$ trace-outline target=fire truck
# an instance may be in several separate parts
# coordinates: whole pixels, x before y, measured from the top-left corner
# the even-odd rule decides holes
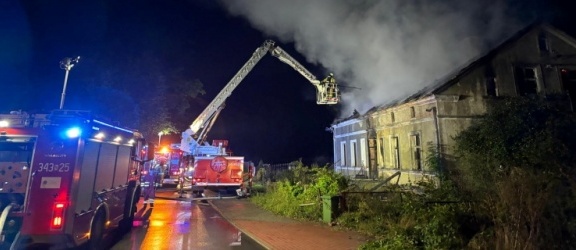
[[[212,145],[207,146],[203,149],[196,151],[197,154],[193,156],[193,162],[187,162],[192,164],[192,168],[188,168],[184,174],[184,176],[189,176],[192,186],[192,190],[195,192],[201,192],[205,189],[225,189],[236,190],[242,185],[243,179],[244,157],[240,156],[233,156],[228,149],[228,140],[213,140]],[[208,150],[210,149],[215,149],[212,151]]]
[[[182,151],[179,150],[179,144],[171,144],[169,148],[165,147],[156,154],[156,158],[161,160],[159,161],[163,164],[164,170],[163,168],[164,174],[162,184],[174,185],[178,185],[182,170],[180,166],[180,159],[182,155]]]
[[[143,136],[135,130],[120,127],[115,124],[94,118],[90,112],[60,109],[47,114],[29,114],[19,111],[0,115],[0,246],[4,249],[28,249],[32,248],[53,249],[71,248],[81,245],[87,245],[91,249],[101,248],[103,235],[113,229],[130,230],[137,210],[137,205],[143,191],[139,181],[139,172],[143,163],[153,158],[154,146],[147,146]]]
[[[310,72],[285,51],[270,40],[266,40],[261,46],[257,48],[251,57],[203,111],[193,122],[187,130],[182,133],[182,139],[179,148],[183,153],[181,164],[182,169],[191,169],[193,189],[197,187],[229,187],[238,188],[242,183],[244,157],[232,157],[227,150],[227,140],[214,140],[211,145],[206,142],[207,135],[215,121],[225,105],[225,101],[239,84],[261,59],[268,53],[290,66],[307,79],[316,89],[317,104],[324,105],[330,105],[337,104],[340,99],[340,93],[333,74],[329,74],[325,79],[319,80]]]

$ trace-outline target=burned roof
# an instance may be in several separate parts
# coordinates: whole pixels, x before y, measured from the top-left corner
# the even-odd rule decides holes
[[[355,108],[354,110],[350,116],[343,118],[335,120],[332,124],[334,125],[345,121],[358,118],[362,116]]]
[[[353,119],[376,112],[376,111],[383,110],[406,103],[424,98],[434,94],[440,93],[458,82],[463,77],[477,68],[487,63],[504,50],[509,47],[525,35],[537,27],[540,27],[563,38],[568,42],[576,47],[576,40],[563,32],[543,22],[537,21],[523,28],[504,40],[494,47],[482,53],[478,56],[473,58],[459,67],[450,72],[443,77],[432,82],[428,85],[418,91],[403,98],[399,98],[371,108],[362,115],[356,115],[354,114],[348,117],[337,120],[333,123],[336,124],[348,120]]]
[[[540,22],[535,22],[518,31],[510,37],[506,39],[498,45],[484,53],[476,57],[452,71],[448,74],[426,86],[417,92],[410,95],[405,98],[397,99],[388,103],[370,109],[367,113],[385,109],[416,100],[441,92],[458,82],[461,78],[478,67],[485,64],[502,51],[510,46],[518,40],[536,27],[540,26],[549,30],[551,27]]]

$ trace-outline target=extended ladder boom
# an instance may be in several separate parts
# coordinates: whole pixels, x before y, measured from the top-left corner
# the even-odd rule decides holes
[[[272,47],[274,43],[268,40],[263,43],[263,45],[256,49],[252,56],[234,76],[228,83],[211,102],[205,109],[196,119],[191,125],[190,128],[192,132],[197,133],[199,129],[205,126],[218,109],[225,101],[231,94],[232,92],[261,59],[265,56],[271,46]]]
[[[332,73],[322,81],[317,80],[315,76],[306,69],[292,57],[270,40],[266,40],[261,46],[257,48],[251,57],[195,120],[186,131],[182,133],[182,140],[180,149],[189,153],[194,153],[194,148],[204,143],[208,131],[214,122],[219,113],[223,109],[225,100],[230,96],[232,92],[261,59],[269,52],[283,62],[289,65],[311,82],[315,86],[317,94],[317,104],[337,104],[339,101],[339,90]]]
[[[314,85],[316,86],[316,85],[320,84],[320,81],[316,79],[316,77],[303,66],[293,58],[286,52],[281,48],[277,46],[274,47],[274,48],[270,50],[271,54],[276,57],[281,61],[289,65],[302,75],[307,79]]]

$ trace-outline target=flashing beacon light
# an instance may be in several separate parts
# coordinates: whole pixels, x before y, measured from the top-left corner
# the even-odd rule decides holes
[[[76,127],[75,127],[68,129],[65,134],[69,138],[76,138],[80,136],[81,135],[81,131],[80,128]]]
[[[0,127],[8,127],[9,126],[9,122],[5,120],[1,120],[0,123]]]

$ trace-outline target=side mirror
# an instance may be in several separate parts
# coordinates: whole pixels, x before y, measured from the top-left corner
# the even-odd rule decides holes
[[[132,149],[132,159],[138,162],[145,162],[153,160],[155,155],[155,148],[154,144],[146,144],[146,141],[143,139],[137,139],[136,143]]]
[[[137,139],[132,148],[131,149],[131,158],[135,161],[140,162],[142,161],[143,151],[144,140],[142,139]]]

